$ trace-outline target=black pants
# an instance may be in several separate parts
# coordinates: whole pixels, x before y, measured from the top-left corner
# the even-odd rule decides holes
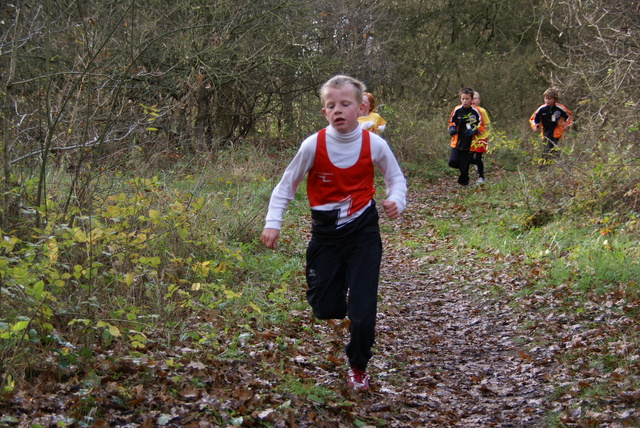
[[[460,173],[459,175],[458,182],[461,185],[469,185],[469,167],[472,161],[474,151],[473,153],[468,150],[461,150],[457,148],[452,147],[450,150],[449,167],[459,169]]]
[[[482,159],[483,152],[474,152],[473,156],[472,161],[471,163],[476,165],[477,167],[478,174],[479,178],[484,178],[484,165]]]
[[[372,207],[376,222],[358,226],[357,233],[350,233],[348,239],[338,239],[333,242],[325,237],[315,240],[313,235],[307,249],[306,277],[308,286],[307,299],[316,317],[320,319],[342,319],[348,315],[350,322],[350,340],[345,349],[350,365],[365,370],[372,355],[371,349],[375,340],[375,328],[377,309],[378,282],[382,252],[382,245],[376,212],[375,205]]]
[[[559,152],[557,145],[559,140],[558,138],[545,137],[546,142],[545,146],[543,150],[542,157],[543,159],[548,160],[552,159],[558,156]]]

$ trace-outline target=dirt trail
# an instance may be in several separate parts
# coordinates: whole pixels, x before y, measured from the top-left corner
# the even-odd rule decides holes
[[[483,271],[483,267],[470,262],[461,267],[443,265],[429,258],[413,259],[406,256],[402,239],[390,237],[391,242],[386,242],[380,293],[382,297],[375,353],[370,370],[374,379],[371,395],[366,400],[370,406],[362,410],[362,417],[375,417],[388,421],[389,426],[512,427],[543,426],[544,398],[549,392],[545,381],[550,359],[543,356],[533,358],[522,350],[526,338],[521,337],[516,316],[504,305],[490,302],[478,294],[469,293],[477,273]],[[395,226],[397,232],[408,238],[419,229],[425,233],[425,218],[431,210],[424,194],[409,194],[410,201],[402,223]],[[456,196],[445,190],[449,183],[442,182],[440,195]],[[430,241],[435,248],[448,244],[434,238]]]

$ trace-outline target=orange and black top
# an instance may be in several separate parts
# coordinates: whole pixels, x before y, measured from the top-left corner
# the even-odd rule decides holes
[[[485,130],[485,126],[481,112],[477,107],[473,106],[466,108],[461,105],[457,105],[453,110],[449,118],[449,127],[455,126],[456,130],[451,139],[451,147],[467,151],[471,148],[472,141],[476,139],[478,134],[482,134]]]
[[[543,138],[551,139],[555,141],[559,140],[563,136],[564,127],[570,125],[572,121],[572,113],[566,107],[559,103],[555,103],[552,107],[545,104],[541,105],[531,116],[529,120],[531,127],[535,130],[537,125],[541,125],[542,129],[541,132]]]

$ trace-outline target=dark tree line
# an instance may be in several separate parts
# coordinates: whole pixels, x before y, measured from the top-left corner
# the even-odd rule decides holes
[[[629,0],[563,1],[476,0],[469,2],[450,0],[361,1],[227,0],[170,2],[165,0],[72,0],[15,1],[0,8],[1,137],[3,206],[1,227],[6,228],[18,217],[21,205],[40,206],[46,198],[46,171],[51,168],[67,168],[73,175],[75,189],[90,186],[98,169],[126,163],[132,152],[150,157],[158,153],[213,152],[249,136],[270,145],[297,141],[321,123],[317,94],[318,85],[331,74],[346,73],[359,77],[389,105],[403,106],[408,115],[437,115],[451,106],[461,85],[480,90],[495,116],[506,122],[522,119],[540,99],[541,92],[547,85],[558,85],[576,107],[603,124],[613,116],[626,129],[633,129],[638,97],[638,2]],[[80,200],[70,194],[67,203]]]

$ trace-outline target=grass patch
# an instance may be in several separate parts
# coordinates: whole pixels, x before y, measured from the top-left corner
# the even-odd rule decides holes
[[[296,377],[288,376],[283,379],[283,383],[278,387],[284,391],[300,397],[304,397],[308,400],[316,405],[324,405],[330,402],[343,401],[343,398],[334,391],[316,383],[312,379],[307,379],[303,381]]]

